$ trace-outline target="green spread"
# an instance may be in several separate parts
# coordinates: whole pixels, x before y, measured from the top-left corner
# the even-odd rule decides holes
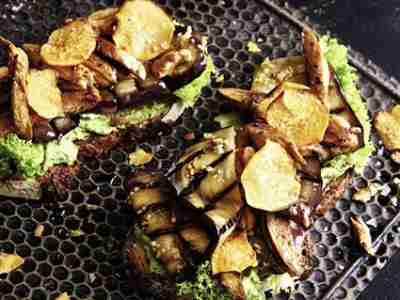
[[[220,288],[212,277],[211,272],[211,266],[209,261],[206,261],[197,268],[195,275],[194,281],[187,281],[180,283],[176,283],[177,292],[177,296],[191,296],[191,299],[196,300],[232,300],[230,293]]]
[[[111,125],[111,121],[109,117],[105,115],[90,113],[86,113],[88,114],[82,114],[80,117],[79,127],[86,131],[99,135],[107,135],[111,133],[117,129]]]
[[[209,56],[207,60],[207,64],[206,68],[201,75],[190,83],[179,89],[174,93],[177,97],[181,99],[186,107],[193,107],[196,102],[198,98],[201,94],[202,89],[210,83],[211,75],[215,73],[215,67],[212,58]]]
[[[5,176],[7,172],[4,168],[15,166],[18,176],[29,177],[43,175],[43,170],[42,166],[45,156],[45,150],[43,145],[35,144],[32,143],[19,138],[16,134],[10,134],[0,139],[0,155],[2,164],[0,176]]]
[[[323,166],[322,173],[324,184],[341,175],[349,168],[354,167],[356,172],[361,172],[367,162],[368,158],[374,149],[370,139],[371,125],[366,105],[362,100],[358,89],[356,85],[357,76],[353,67],[349,66],[347,55],[347,48],[339,43],[336,39],[332,39],[327,36],[321,37],[321,43],[328,61],[333,68],[348,103],[362,125],[363,126],[365,145],[364,147],[352,153],[340,155],[329,161]]]

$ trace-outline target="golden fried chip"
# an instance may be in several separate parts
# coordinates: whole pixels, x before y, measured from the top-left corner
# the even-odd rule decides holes
[[[385,147],[389,150],[399,150],[400,148],[400,105],[396,105],[391,111],[387,112],[379,112],[376,116],[374,120],[374,125],[384,143]]]
[[[268,124],[279,131],[286,136],[288,140],[299,146],[321,143],[329,123],[329,111],[313,93],[307,90],[294,88],[285,88],[284,92],[280,98],[270,105],[266,115],[266,120]]]
[[[247,204],[252,207],[263,210],[272,212],[279,211],[286,209],[298,201],[301,187],[300,183],[296,178],[296,169],[294,161],[280,144],[267,139],[264,146],[250,159],[241,176],[241,180],[245,193]]]
[[[0,252],[0,274],[7,273],[11,272],[15,270],[23,264],[24,260],[23,258],[17,255],[4,253]]]
[[[256,253],[250,244],[247,235],[246,230],[241,232],[234,232],[219,244],[212,255],[211,261],[212,267],[212,271],[213,275],[221,273],[232,272],[236,272],[240,273],[250,267],[257,267],[257,262]]]
[[[41,55],[43,59],[47,64],[55,66],[72,66],[80,64],[89,58],[96,48],[96,41],[97,35],[95,31],[89,23],[82,20],[76,20],[53,32],[50,36],[48,41],[41,49]]]
[[[116,20],[115,16],[118,11],[118,8],[114,7],[109,7],[111,8],[106,8],[95,12],[88,17],[89,22],[95,30],[105,34],[112,33],[112,28]]]
[[[30,70],[28,77],[27,92],[28,102],[30,106],[37,114],[43,118],[47,119],[51,119],[60,116],[64,116],[63,104],[62,100],[61,93],[57,85],[57,80],[56,71],[49,69],[44,70]]]
[[[158,6],[151,1],[143,0],[137,0],[133,1],[126,1],[121,7],[116,16],[118,24],[116,30],[112,36],[118,48],[122,49],[132,55],[139,60],[146,61],[154,58],[170,48],[174,33],[175,27],[171,18]]]

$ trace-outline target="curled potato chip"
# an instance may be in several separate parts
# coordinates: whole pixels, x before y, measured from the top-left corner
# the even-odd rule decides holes
[[[296,178],[296,170],[294,161],[280,144],[267,139],[264,146],[250,159],[241,176],[241,180],[245,193],[247,204],[252,207],[263,210],[273,212],[284,210],[288,208],[293,204],[299,201],[299,196],[301,188],[301,184]]]
[[[224,240],[220,241],[219,245],[215,249],[211,259],[212,267],[212,271],[213,275],[221,273],[232,272],[236,272],[240,273],[250,267],[257,267],[257,262],[256,253],[250,244],[248,240],[247,233],[245,230],[240,232],[235,232],[230,235]]]
[[[47,119],[51,119],[60,116],[64,116],[63,104],[62,100],[61,93],[57,85],[57,80],[56,71],[49,69],[43,70],[31,70],[28,75],[27,94],[28,102],[30,106],[37,114],[43,118]]]
[[[384,144],[387,149],[391,151],[400,149],[400,133],[399,129],[400,125],[400,105],[395,105],[391,111],[383,112],[379,112],[374,119],[374,125]]]
[[[329,111],[312,92],[304,89],[290,88],[286,88],[280,98],[270,105],[266,115],[266,120],[268,124],[279,131],[286,136],[288,140],[299,146],[314,144],[318,144],[322,141],[329,123]]]
[[[7,273],[11,272],[15,270],[23,264],[24,260],[23,258],[17,255],[4,253],[0,252],[0,274]]]
[[[139,60],[146,61],[156,57],[168,49],[171,45],[175,28],[173,21],[162,9],[151,1],[143,0],[136,0],[134,1],[126,1],[121,7],[116,16],[118,24],[113,36],[114,41],[118,48],[124,50]]]
[[[53,66],[72,66],[80,64],[89,58],[96,48],[96,41],[97,35],[95,31],[92,27],[89,22],[82,20],[76,20],[53,32],[50,36],[48,41],[41,49],[41,56],[46,63]]]

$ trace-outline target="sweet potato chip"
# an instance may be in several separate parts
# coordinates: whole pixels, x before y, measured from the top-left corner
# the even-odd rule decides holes
[[[28,102],[30,106],[37,114],[43,118],[47,119],[51,119],[60,116],[64,116],[63,104],[62,100],[61,93],[57,85],[57,80],[56,71],[49,69],[43,70],[30,70],[28,77],[27,92]]]
[[[266,114],[266,122],[286,136],[288,140],[299,146],[314,144],[320,143],[323,139],[324,135],[329,123],[329,113],[328,108],[324,106],[312,92],[307,90],[294,88],[286,88],[280,98],[271,104]]]
[[[241,176],[241,180],[245,193],[247,204],[252,207],[263,210],[273,212],[284,210],[288,208],[293,204],[299,201],[299,196],[301,188],[301,184],[296,178],[296,170],[294,161],[280,144],[267,139],[264,146],[250,159]]]
[[[46,63],[53,66],[72,66],[80,64],[89,58],[96,48],[96,41],[97,35],[95,31],[92,27],[89,22],[82,20],[76,20],[53,32],[50,36],[48,41],[41,49],[41,56]]]
[[[151,1],[143,0],[137,0],[133,1],[126,1],[121,7],[116,16],[118,24],[116,30],[112,36],[118,48],[125,51],[142,61],[146,61],[154,58],[170,48],[174,33],[175,27],[171,18],[158,6]]]
[[[250,244],[248,240],[246,231],[242,231],[240,232],[234,232],[219,244],[212,255],[211,261],[212,265],[212,271],[213,275],[221,273],[232,272],[236,272],[240,273],[250,267],[257,267],[257,262],[256,253]]]

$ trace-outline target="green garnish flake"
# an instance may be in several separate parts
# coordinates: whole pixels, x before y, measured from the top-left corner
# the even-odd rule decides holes
[[[247,48],[249,52],[254,53],[260,53],[262,51],[256,43],[252,41],[249,41],[247,44]]]
[[[43,145],[37,144],[33,144],[32,142],[21,139],[15,134],[11,134],[0,138],[0,158],[1,156],[0,176],[5,175],[10,172],[8,168],[11,166],[16,166],[17,175],[25,177],[32,177],[44,174],[43,165],[45,157],[45,150]]]
[[[206,261],[197,268],[195,275],[195,279],[192,281],[187,281],[180,283],[176,283],[177,292],[177,296],[190,296],[194,300],[231,300],[233,299],[230,293],[217,286],[216,281],[212,278],[211,271],[211,266],[209,261]]]
[[[356,85],[357,77],[355,70],[349,63],[347,55],[348,51],[346,47],[338,43],[338,41],[327,36],[323,36],[320,41],[326,57],[328,61],[333,68],[342,90],[350,107],[362,125],[364,134],[365,146],[358,150],[352,153],[339,155],[325,164],[322,169],[322,176],[324,184],[328,183],[332,179],[341,175],[349,168],[354,167],[354,169],[358,174],[362,171],[374,149],[370,138],[371,128],[371,123],[366,105],[363,101]]]
[[[193,80],[193,81],[174,92],[177,97],[181,99],[185,106],[186,107],[190,107],[194,106],[198,98],[201,94],[203,88],[209,84],[211,77],[215,72],[215,67],[212,59],[209,55],[207,59],[207,64],[206,68],[199,77]]]
[[[258,274],[256,269],[251,269],[251,270],[247,276],[242,276],[242,280],[241,278],[243,288],[246,296],[246,300],[266,300],[266,295],[263,287],[263,283]]]

